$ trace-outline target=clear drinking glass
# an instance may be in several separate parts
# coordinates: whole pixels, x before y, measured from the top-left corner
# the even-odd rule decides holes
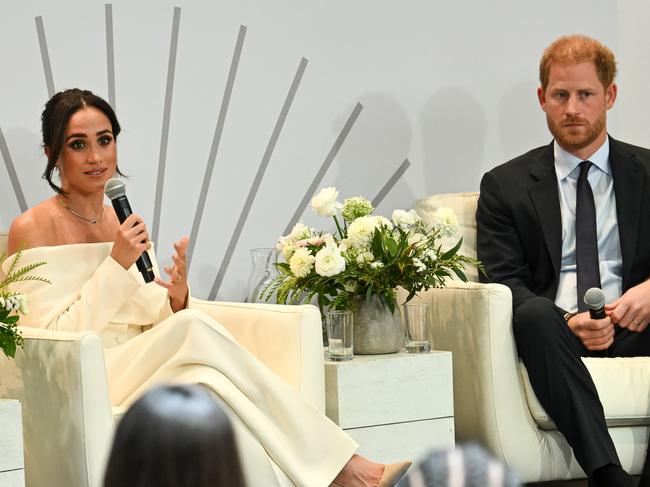
[[[248,281],[248,289],[247,302],[255,303],[264,301],[260,298],[260,294],[265,288],[278,274],[277,269],[275,265],[277,261],[278,253],[275,248],[256,248],[250,250],[253,268]]]
[[[328,312],[326,317],[327,327],[328,351],[330,360],[335,361],[345,361],[353,359],[353,315],[351,311],[332,310]]]
[[[403,305],[403,313],[407,337],[406,350],[410,353],[418,353],[429,352],[431,347],[428,337],[429,307],[428,303],[407,303]]]

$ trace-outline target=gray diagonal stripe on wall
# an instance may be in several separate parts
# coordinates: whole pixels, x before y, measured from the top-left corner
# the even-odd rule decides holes
[[[409,160],[406,158],[398,168],[381,189],[372,201],[373,207],[377,208],[378,206],[392,189],[404,173],[410,166],[411,164]]]
[[[206,168],[198,201],[190,236],[189,245],[187,252],[187,266],[189,270],[206,202],[221,138],[237,72],[247,28],[246,26],[241,25],[239,31],[223,96]]]
[[[296,73],[269,141],[253,183],[251,187],[230,241],[212,288],[209,295],[209,300],[214,300],[218,292],[226,272],[245,223],[269,162],[292,103],[307,65],[307,59],[302,58]]]
[[[5,163],[9,178],[17,200],[21,211],[22,212],[26,211],[28,207],[13,163],[2,129],[0,127],[0,153]]]
[[[175,6],[173,15],[172,28],[166,86],[162,126],[160,148],[159,159],[154,206],[154,215],[152,225],[151,240],[157,247],[162,205],[162,196],[164,184],[170,121],[170,117],[177,52],[181,9]]]
[[[117,110],[116,103],[115,76],[114,49],[113,21],[112,4],[105,4],[105,20],[106,42],[107,68],[108,101],[114,110]]]
[[[35,20],[41,56],[48,93],[49,97],[52,97],[55,93],[54,83],[52,69],[49,54],[43,20],[41,16],[36,16]]]
[[[363,108],[361,104],[357,103],[333,145],[303,197],[282,235],[287,235],[302,215],[306,207],[333,161],[347,137]]]

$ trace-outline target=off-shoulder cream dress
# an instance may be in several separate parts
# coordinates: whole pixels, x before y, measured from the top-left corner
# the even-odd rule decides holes
[[[308,487],[328,486],[359,446],[333,423],[236,342],[225,328],[201,311],[185,310],[175,313],[171,310],[165,289],[154,283],[145,284],[135,266],[127,271],[110,257],[111,243],[95,243],[32,248],[24,252],[20,265],[41,261],[48,263],[34,272],[52,281],[51,285],[31,280],[12,287],[28,295],[29,313],[20,319],[27,326],[68,331],[94,330],[101,333],[104,342],[109,391],[113,406],[128,406],[150,387],[163,382],[203,384],[223,400],[264,448],[275,470],[285,474],[266,481],[263,487],[288,483]],[[5,273],[10,259],[2,265]]]

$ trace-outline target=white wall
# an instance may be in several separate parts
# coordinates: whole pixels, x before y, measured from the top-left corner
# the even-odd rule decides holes
[[[580,32],[599,38],[613,49],[620,61],[620,99],[610,116],[610,132],[627,141],[650,146],[648,130],[648,32],[636,21],[650,14],[650,7],[640,1],[551,0],[542,4],[518,0],[468,1],[414,0],[400,3],[384,0],[310,2],[297,0],[150,1],[116,0],[112,3],[114,34],[117,112],[124,129],[119,141],[120,167],[130,175],[128,190],[132,206],[148,220],[152,220],[174,7],[181,7],[181,15],[159,239],[159,260],[168,262],[172,240],[190,232],[239,26],[248,28],[192,265],[191,282],[194,295],[206,297],[209,293],[295,73],[303,55],[309,61],[217,298],[242,300],[250,267],[248,248],[272,245],[285,228],[357,101],[365,106],[321,185],[337,185],[343,197],[359,194],[372,198],[407,157],[412,164],[378,209],[385,214],[434,192],[477,190],[482,172],[550,139],[535,96],[538,59],[544,47],[561,34]],[[0,121],[28,206],[52,194],[40,177],[45,161],[40,149],[39,115],[48,97],[34,17],[43,18],[56,90],[78,86],[108,97],[104,2],[84,0],[1,0],[0,9]],[[0,228],[7,228],[20,209],[6,170],[6,162],[0,155]],[[308,208],[303,219],[322,228],[330,223],[313,218]]]

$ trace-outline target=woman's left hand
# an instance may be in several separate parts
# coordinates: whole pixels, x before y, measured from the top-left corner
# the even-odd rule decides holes
[[[172,255],[173,267],[164,266],[164,271],[168,274],[170,281],[168,282],[156,277],[154,282],[167,289],[171,308],[175,312],[186,308],[189,291],[186,272],[186,253],[189,242],[188,237],[182,237],[179,241],[174,243],[175,254]]]

